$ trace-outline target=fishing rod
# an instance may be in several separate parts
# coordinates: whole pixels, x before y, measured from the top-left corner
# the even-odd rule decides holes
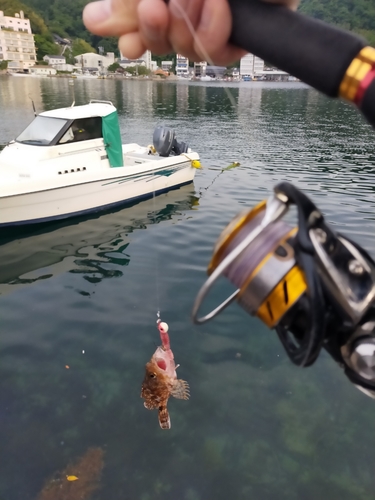
[[[209,276],[198,293],[193,307],[192,318],[195,323],[201,324],[214,318],[235,301],[248,313],[259,318],[268,327],[275,330],[290,360],[297,366],[308,367],[316,361],[322,349],[326,350],[342,369],[350,381],[367,395],[375,399],[375,262],[365,250],[349,238],[337,232],[328,224],[319,208],[303,193],[290,183],[283,182],[275,186],[273,195],[256,206],[241,213],[223,230],[216,243],[207,271]],[[229,0],[233,16],[232,43],[243,48],[295,76],[330,97],[341,97],[355,104],[375,128],[375,49],[366,46],[366,42],[354,35],[281,7],[254,0]],[[223,276],[236,287],[230,296],[208,313],[200,317],[202,305],[218,279]],[[298,227],[292,227],[283,219],[292,206],[297,209]]]
[[[250,52],[294,76],[330,97],[339,97],[354,104],[363,114],[371,125],[375,128],[375,48],[370,47],[364,39],[352,33],[311,18],[282,6],[268,3],[258,0],[229,0],[233,21],[230,42]]]

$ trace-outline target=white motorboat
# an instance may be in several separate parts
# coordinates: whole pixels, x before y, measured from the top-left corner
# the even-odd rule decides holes
[[[0,226],[21,225],[65,218],[106,209],[164,192],[193,181],[196,169],[200,167],[198,154],[190,149],[186,143],[177,141],[171,129],[161,127],[155,128],[152,146],[141,146],[137,144],[122,144],[116,108],[108,101],[91,101],[86,105],[69,107],[40,113],[20,135],[0,152]]]

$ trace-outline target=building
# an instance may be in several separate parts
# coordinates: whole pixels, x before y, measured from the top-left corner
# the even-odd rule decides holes
[[[262,79],[268,81],[288,81],[290,80],[290,76],[287,72],[275,69],[271,69],[273,70],[266,70],[262,72]]]
[[[264,69],[264,61],[256,56],[252,54],[248,54],[241,58],[240,65],[240,73],[241,77],[247,79],[247,78],[252,79],[261,76]]]
[[[56,69],[50,66],[42,65],[35,65],[29,69],[29,73],[36,76],[47,76],[56,75],[57,71]]]
[[[161,61],[161,69],[166,72],[170,72],[172,67],[173,67],[174,61],[170,60],[163,60],[165,61]]]
[[[66,59],[64,56],[56,55],[45,55],[43,58],[43,60],[47,62],[50,66],[54,66],[64,64],[66,64]]]
[[[189,59],[179,54],[176,54],[176,75],[182,77],[188,77],[189,75]]]
[[[122,68],[126,69],[130,67],[139,66],[147,67],[146,66],[146,64],[144,60],[142,59],[133,60],[127,59],[121,59],[120,61],[119,59],[119,64]]]
[[[202,76],[206,76],[207,61],[202,61],[200,62],[194,62],[194,76],[198,78]]]
[[[124,68],[131,66],[145,66],[147,69],[152,70],[153,64],[151,51],[147,50],[140,58],[135,60],[129,59],[123,56],[123,55],[120,51],[120,55],[119,64]]]
[[[151,70],[152,62],[152,56],[151,51],[147,50],[140,58],[140,59],[145,61],[145,65],[147,69]]]
[[[226,73],[227,69],[225,66],[220,66],[208,65],[206,68],[206,76],[209,76],[213,78],[223,78],[225,73]]]
[[[69,39],[60,37],[59,35],[55,34],[52,35],[55,43],[62,46],[69,46],[71,45],[71,41]]]
[[[73,64],[68,64],[64,63],[66,64],[57,64],[53,66],[57,71],[69,72],[73,72],[77,70],[77,66],[71,65]]]
[[[240,79],[240,72],[239,68],[232,68],[231,72],[231,76],[233,79],[238,80]]]
[[[34,65],[36,60],[36,52],[34,38],[31,30],[30,21],[24,18],[23,10],[15,14],[15,17],[5,16],[3,11],[0,11],[0,60],[8,60],[8,69],[21,70],[27,69]]]
[[[84,72],[84,70],[92,72],[93,71],[101,72],[105,70],[112,64],[115,62],[115,58],[114,53],[108,51],[107,55],[101,55],[94,53],[87,53],[79,55],[75,57],[76,62],[76,66],[81,68]]]

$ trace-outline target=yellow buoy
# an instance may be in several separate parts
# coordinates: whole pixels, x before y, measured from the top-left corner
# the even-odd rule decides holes
[[[200,161],[198,160],[192,160],[191,165],[194,168],[198,169],[202,168],[201,165]]]

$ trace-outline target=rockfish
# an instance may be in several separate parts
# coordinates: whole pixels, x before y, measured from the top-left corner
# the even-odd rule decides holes
[[[151,359],[146,365],[146,371],[141,390],[141,397],[145,400],[144,405],[148,410],[158,409],[158,416],[161,429],[171,429],[171,424],[169,414],[167,408],[167,403],[170,396],[180,399],[188,400],[190,395],[188,382],[177,378],[176,370],[179,365],[175,365],[173,353],[170,348],[167,323],[158,322],[159,329],[163,345],[157,348]]]

